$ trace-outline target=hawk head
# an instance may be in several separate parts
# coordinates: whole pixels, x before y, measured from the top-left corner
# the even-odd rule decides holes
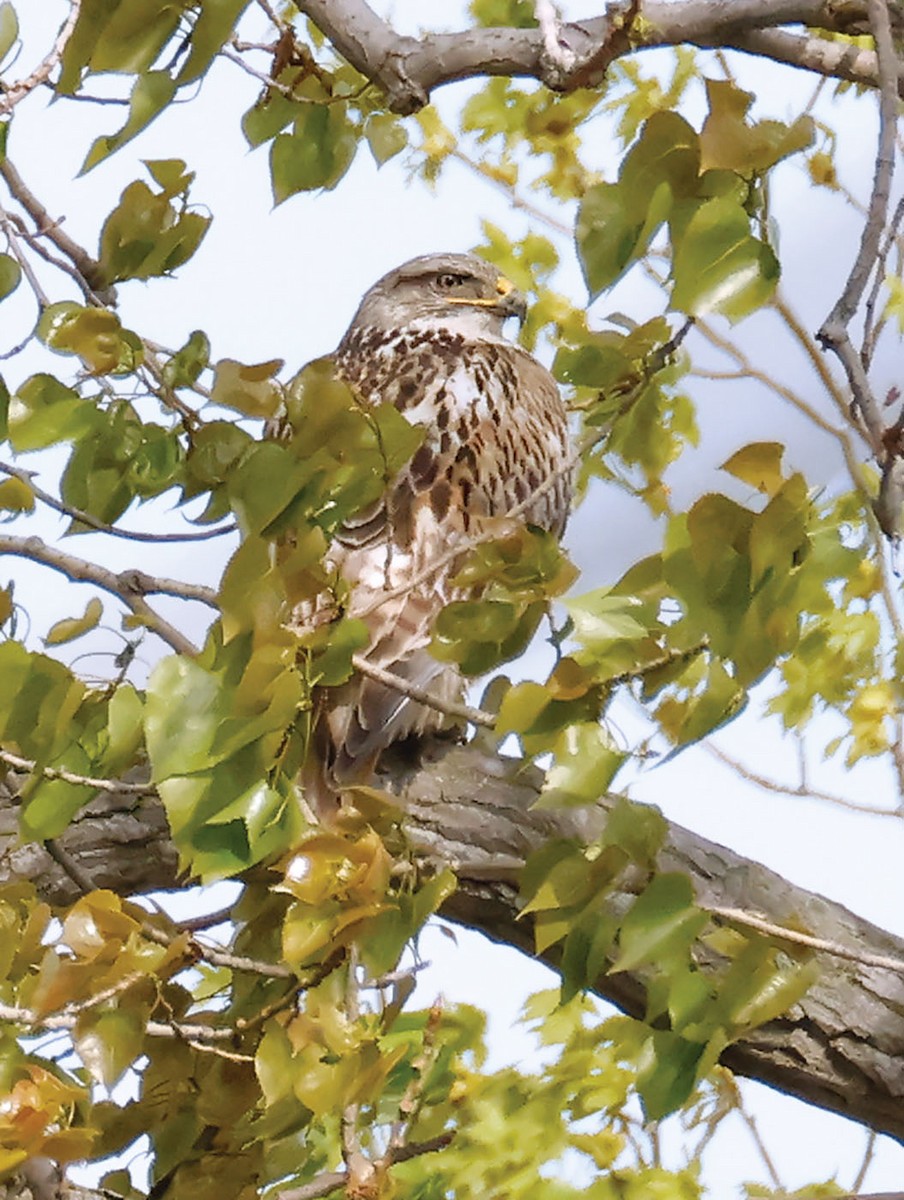
[[[469,339],[500,339],[505,319],[514,316],[523,321],[526,310],[525,298],[493,266],[470,254],[441,253],[423,256],[411,260],[385,275],[365,294],[352,322],[351,329],[366,327],[387,330],[407,328],[426,329],[443,329],[462,334]]]

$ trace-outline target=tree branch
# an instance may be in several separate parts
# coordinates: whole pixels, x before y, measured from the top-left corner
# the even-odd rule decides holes
[[[672,824],[659,865],[689,874],[702,908],[740,911],[739,920],[762,920],[775,927],[777,939],[796,933],[818,940],[813,948],[824,968],[815,985],[789,1013],[743,1036],[722,1058],[731,1069],[904,1140],[904,982],[898,966],[904,958],[904,940],[893,937],[827,899],[802,890],[763,867]],[[521,861],[552,837],[594,839],[606,820],[607,804],[551,812],[535,808],[543,773],[519,761],[495,756],[478,742],[452,748],[438,740],[425,744],[422,764],[417,769],[389,757],[379,782],[399,792],[409,841],[418,854],[456,865],[461,887],[442,909],[445,915],[532,955],[533,935],[530,918],[522,918],[513,878]],[[59,840],[88,870],[95,884],[123,894],[179,887],[178,866],[159,803],[150,797],[99,795]],[[80,891],[39,845],[18,845],[14,805],[4,809],[0,784],[0,879],[31,879],[43,897],[56,904],[73,903]],[[625,972],[600,977],[594,990],[631,1014],[643,1016],[646,996],[639,976]],[[609,900],[613,913],[622,913],[634,898],[627,890]],[[555,968],[558,959],[554,950],[543,957]],[[850,954],[851,962],[837,957],[838,949]]]
[[[118,598],[152,631],[178,653],[196,657],[198,649],[177,629],[166,621],[148,605],[144,597],[148,594],[167,594],[181,599],[197,601],[217,609],[216,592],[208,587],[148,575],[134,568],[117,573],[48,545],[36,536],[22,537],[0,534],[0,554],[16,555],[49,567],[61,573],[74,582],[91,582]]]
[[[641,48],[692,44],[702,48],[733,48],[838,78],[878,87],[877,61],[857,49],[808,35],[800,37],[777,27],[799,25],[835,32],[863,31],[866,7],[860,3],[838,5],[822,0],[734,0],[714,5],[710,0],[646,0],[641,9],[643,20],[636,29],[630,26],[635,5],[622,1],[608,5],[606,15],[584,21],[556,24],[554,53],[550,53],[552,33],[548,19],[540,28],[474,28],[450,33],[428,32],[418,39],[400,35],[363,0],[299,0],[297,7],[315,23],[342,56],[385,92],[391,109],[407,115],[425,106],[434,88],[465,78],[492,75],[531,77],[560,92],[600,84],[612,60]]]

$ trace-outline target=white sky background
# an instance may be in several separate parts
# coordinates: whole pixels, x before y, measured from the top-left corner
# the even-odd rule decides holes
[[[119,285],[123,323],[168,346],[179,347],[195,327],[210,334],[214,359],[226,356],[249,362],[285,357],[287,374],[336,345],[365,289],[385,271],[413,255],[441,249],[465,250],[481,241],[480,219],[486,217],[519,236],[531,220],[510,211],[506,198],[453,162],[434,191],[407,178],[402,155],[378,172],[365,147],[335,192],[297,197],[273,210],[265,148],[249,154],[238,121],[260,92],[258,83],[227,63],[213,71],[199,103],[174,106],[142,136],[83,178],[74,178],[93,137],[120,126],[124,110],[60,101],[49,112],[44,91],[17,109],[8,152],[30,187],[77,241],[96,249],[100,221],[132,179],[145,177],[140,159],[182,157],[197,174],[191,199],[213,210],[215,221],[201,249],[176,280]],[[692,750],[640,775],[631,794],[658,804],[670,818],[771,867],[794,882],[838,900],[891,931],[902,935],[902,823],[749,788],[702,750]],[[735,486],[715,469],[734,449],[753,440],[786,440],[790,465],[804,470],[814,485],[838,486],[840,462],[832,441],[757,387],[692,382],[704,441],[669,475],[676,507],[707,490]],[[808,186],[799,163],[791,162],[772,193],[781,230],[786,292],[798,301],[807,328],[816,329],[842,284],[857,244],[857,221],[831,193]],[[512,1026],[526,992],[550,985],[551,974],[520,955],[458,930],[456,946],[436,930],[426,933],[421,951],[436,965],[421,978],[421,997],[428,1003],[439,992],[489,1008],[498,1060],[526,1055],[529,1045]],[[745,1088],[783,1182],[790,1189],[838,1172],[839,1183],[850,1186],[866,1143],[864,1130],[753,1084]],[[613,488],[599,488],[572,520],[568,541],[588,588],[614,582],[629,563],[658,547],[660,531],[639,504]],[[228,548],[223,541],[162,550],[90,535],[68,541],[68,550],[117,568],[134,566],[188,580],[215,584]],[[31,645],[59,618],[81,612],[90,592],[17,559],[0,562],[0,587],[13,577],[32,622]],[[850,100],[819,103],[825,119],[844,128],[842,175],[863,200],[868,194],[875,144],[873,107]],[[796,782],[795,749],[776,724],[747,718],[716,738],[727,752],[776,777]],[[709,1153],[705,1175],[716,1196],[734,1195],[741,1179],[769,1180],[748,1136],[733,1117],[736,1130],[723,1133]],[[812,92],[813,80],[737,59],[740,80],[762,93],[754,114],[793,120]],[[819,389],[802,358],[786,352],[767,316],[754,316],[742,329],[753,358],[814,398]],[[814,783],[864,803],[895,803],[883,768],[844,769],[812,762]],[[11,75],[26,75],[46,47],[66,8],[59,0],[19,0],[26,47]],[[399,30],[414,33],[425,20],[450,29],[464,24],[462,4],[374,3],[392,15]],[[0,350],[22,340],[35,317],[26,285],[0,309]],[[867,1181],[868,1190],[901,1187],[904,1150],[885,1139]],[[69,363],[32,350],[1,366],[11,391],[36,369],[55,369],[65,379]],[[630,281],[594,306],[599,318],[616,309],[642,317],[639,287]],[[171,600],[158,607],[200,642],[208,614]],[[562,241],[563,266],[556,285],[578,299],[585,295],[574,253]],[[16,531],[58,535],[65,523],[44,513],[16,524]],[[129,512],[124,525],[154,530],[166,503]],[[595,157],[610,173],[618,152],[600,122]],[[450,118],[473,85],[444,88],[436,100]],[[107,633],[73,644],[72,653],[119,647]],[[568,19],[597,14],[600,3],[562,4]],[[627,733],[639,728],[637,715],[623,705],[616,720]],[[161,654],[161,645],[149,637],[139,653],[148,664]],[[112,672],[110,661],[98,658],[79,664],[84,672]],[[519,666],[527,675],[543,669],[536,660]],[[119,624],[111,602],[105,619]]]

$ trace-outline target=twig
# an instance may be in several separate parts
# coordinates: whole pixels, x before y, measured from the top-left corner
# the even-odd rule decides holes
[[[98,791],[115,794],[152,795],[156,792],[155,786],[150,783],[132,783],[83,775],[60,768],[38,766],[36,762],[5,750],[0,749],[0,761],[16,770],[31,772],[37,770],[47,779],[56,779],[69,783],[91,788]]]
[[[743,1121],[746,1125],[754,1142],[775,1189],[783,1190],[783,1185],[772,1158],[761,1135],[755,1119],[752,1114],[748,1112],[743,1102],[740,1092],[737,1092],[738,1100],[736,1108]]]
[[[851,1186],[852,1192],[859,1192],[862,1186],[874,1156],[878,1136],[875,1130],[871,1129],[868,1132],[864,1155],[862,1162],[855,1178]]]
[[[854,348],[848,328],[862,298],[871,274],[876,268],[882,237],[886,224],[894,165],[898,86],[898,67],[887,0],[868,0],[869,23],[876,45],[879,79],[879,136],[871,198],[858,252],[844,288],[817,334],[820,345],[835,352],[845,371],[853,400],[868,432],[873,451],[879,463],[892,468],[893,461],[888,462],[883,441],[885,424],[867,375],[863,358]]]
[[[346,1171],[323,1173],[310,1182],[295,1188],[282,1189],[275,1194],[274,1200],[317,1200],[346,1185],[349,1176]],[[418,1143],[411,1143],[400,1148],[394,1158],[394,1163],[401,1163],[426,1154],[440,1151],[451,1144],[454,1136],[452,1131]]]
[[[812,799],[828,803],[866,815],[875,815],[898,818],[900,814],[893,810],[876,806],[863,805],[843,797],[811,788],[805,781],[795,785],[787,785],[763,776],[727,754],[710,741],[706,740],[702,745],[705,750],[742,778],[764,790],[783,795]]]
[[[359,673],[400,693],[415,701],[451,717],[458,717],[476,725],[491,728],[495,726],[496,718],[492,713],[453,701],[439,698],[427,689],[413,684],[401,677],[372,663],[363,654],[353,654],[352,664]]]
[[[116,304],[116,293],[113,287],[104,285],[99,263],[63,231],[59,223],[51,218],[46,209],[26,185],[9,158],[0,156],[0,173],[11,193],[34,222],[37,236],[46,237],[69,260],[80,274],[91,291],[95,302],[100,306]]]
[[[189,639],[152,609],[143,597],[150,593],[165,594],[188,600],[195,600],[217,609],[215,591],[205,587],[162,578],[156,578],[136,570],[129,570],[117,573],[49,546],[36,536],[22,538],[11,535],[0,535],[0,554],[11,554],[37,562],[56,570],[74,582],[91,582],[123,601],[139,620],[178,653],[194,657],[199,651]]]
[[[768,936],[816,950],[844,960],[904,975],[904,959],[854,949],[839,943],[804,933],[800,931],[776,924],[764,918],[742,909],[701,904],[700,909],[721,920],[746,927]]]
[[[0,1019],[25,1026],[30,1031],[71,1030],[75,1028],[79,1019],[78,1013],[70,1011],[53,1014],[41,1014],[27,1008],[0,1003]],[[169,1022],[147,1021],[144,1031],[151,1036],[199,1040],[206,1042],[229,1041],[235,1038],[236,1030],[231,1027],[219,1027],[181,1022]]]
[[[78,18],[81,6],[81,0],[70,0],[70,11],[57,37],[51,50],[38,66],[25,78],[13,84],[0,93],[0,116],[5,116],[28,94],[47,80],[60,59],[71,36]]]
[[[233,524],[212,529],[181,534],[175,533],[154,534],[138,531],[124,530],[101,521],[91,514],[58,500],[51,494],[40,488],[34,481],[36,473],[0,461],[0,470],[26,484],[35,496],[52,509],[100,532],[125,539],[156,544],[172,542],[177,543],[207,540],[237,531],[237,526]]]
[[[0,226],[6,235],[10,250],[17,261],[34,295],[40,309],[46,308],[49,303],[49,299],[35,273],[33,268],[26,255],[22,253],[21,249],[18,244],[18,235],[10,216],[5,209],[0,208]]]

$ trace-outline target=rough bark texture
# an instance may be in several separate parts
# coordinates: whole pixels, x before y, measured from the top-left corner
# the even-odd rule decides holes
[[[424,106],[435,88],[463,78],[491,75],[532,77],[561,92],[600,85],[613,60],[639,49],[681,45],[733,49],[817,73],[875,87],[879,83],[875,52],[811,33],[813,29],[854,35],[869,30],[866,4],[860,0],[622,0],[599,6],[605,11],[594,19],[562,23],[558,30],[559,53],[551,55],[538,28],[475,28],[451,32],[426,32],[417,38],[400,35],[363,0],[297,0],[297,7],[317,25],[335,47],[355,68],[383,89],[392,110],[408,114]],[[893,21],[900,25],[904,18],[897,4],[889,7]],[[795,32],[779,26],[805,27]]]
[[[532,809],[543,776],[518,761],[496,756],[478,739],[463,748],[436,743],[417,769],[395,765],[384,782],[400,789],[408,815],[409,838],[420,853],[454,864],[462,885],[445,909],[446,916],[529,953],[533,947],[530,921],[519,921],[515,879],[519,865],[530,852],[550,837],[592,838],[605,821],[606,805],[552,812]],[[758,1029],[730,1048],[723,1061],[738,1073],[772,1085],[807,1102],[843,1114],[904,1142],[904,979],[902,973],[820,954],[821,977],[791,1013]],[[855,950],[904,959],[904,943],[823,897],[799,889],[766,868],[672,824],[661,868],[687,872],[703,905],[740,908]],[[156,798],[112,794],[98,797],[60,840],[96,884],[123,894],[178,887],[177,860]],[[31,879],[45,898],[59,905],[76,900],[79,890],[42,847],[17,845],[14,806],[8,790],[0,795],[0,880]],[[643,982],[631,973],[602,977],[594,990],[631,1014],[643,1014]],[[614,895],[612,904],[623,910],[632,896]]]

